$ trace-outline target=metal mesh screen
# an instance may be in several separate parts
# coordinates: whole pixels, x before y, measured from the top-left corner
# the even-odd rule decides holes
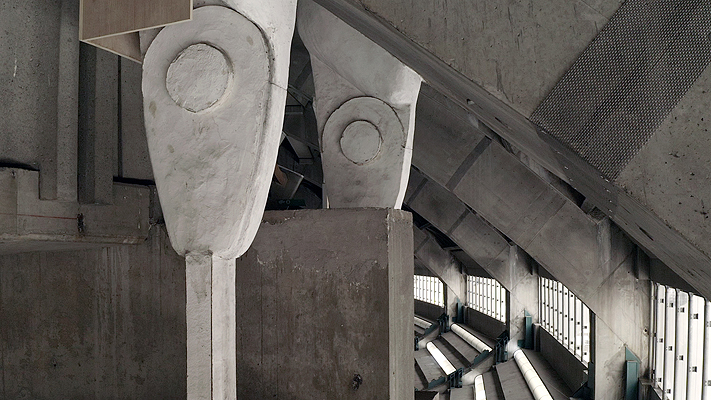
[[[693,84],[711,60],[711,0],[629,0],[622,5],[603,29],[533,113],[531,120],[552,136],[576,152],[609,179],[613,180],[646,143],[666,117]]]

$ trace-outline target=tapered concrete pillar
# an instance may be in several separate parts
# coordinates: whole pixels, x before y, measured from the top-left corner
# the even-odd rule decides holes
[[[314,105],[319,134],[327,200],[327,206],[335,208],[356,207],[400,207],[406,190],[411,160],[416,104],[421,82],[420,76],[393,56],[357,31],[311,0],[299,1],[297,22],[300,35],[310,54],[316,93]]]
[[[191,21],[165,27],[153,39],[145,55],[143,67],[143,88],[146,129],[152,166],[171,244],[178,253],[186,256],[187,305],[188,399],[236,399],[235,312],[234,259],[246,251],[257,232],[266,201],[280,141],[286,95],[291,40],[295,22],[296,0],[227,0],[216,5],[217,1],[198,2]]]

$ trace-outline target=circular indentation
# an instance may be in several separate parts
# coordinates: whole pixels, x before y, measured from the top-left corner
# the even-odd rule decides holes
[[[219,49],[204,43],[198,43],[185,48],[168,67],[166,79],[166,87],[169,94],[176,104],[192,112],[198,112],[209,108],[219,101],[227,90],[233,73],[230,63]]]
[[[380,151],[382,140],[380,133],[375,125],[367,121],[354,121],[345,128],[340,139],[341,150],[345,157],[354,163],[361,165],[370,161],[376,157]]]

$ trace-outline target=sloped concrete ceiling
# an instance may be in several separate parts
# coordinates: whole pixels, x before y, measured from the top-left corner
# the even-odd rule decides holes
[[[705,209],[711,202],[711,175],[702,150],[708,147],[708,119],[703,114],[711,105],[711,97],[707,93],[711,71],[704,71],[637,154],[626,165],[616,180],[607,179],[579,154],[572,151],[530,121],[531,115],[623,4],[617,0],[590,2],[557,0],[543,3],[494,1],[490,2],[403,0],[316,0],[391,52],[422,75],[427,83],[473,115],[469,128],[451,127],[431,134],[441,143],[449,139],[438,136],[450,132],[460,132],[449,136],[454,142],[439,153],[438,166],[426,171],[429,176],[460,196],[477,196],[471,189],[457,191],[441,178],[448,169],[453,175],[480,141],[482,133],[492,138],[490,128],[531,159],[570,184],[607,215],[635,240],[706,296],[711,295],[711,228]],[[645,46],[654,30],[635,36]],[[515,201],[516,190],[507,192],[505,201]],[[661,101],[668,101],[672,94],[656,93]],[[417,146],[416,142],[412,165],[418,166]],[[496,179],[505,180],[509,171],[501,171]],[[526,210],[513,207],[509,212],[525,214]],[[663,62],[675,57],[670,49]],[[686,0],[676,0],[681,5],[688,5]],[[479,205],[469,204],[477,213]],[[477,119],[482,129],[476,131]],[[470,204],[473,198],[461,199]],[[574,95],[566,100],[576,102]]]
[[[392,24],[396,29],[524,115],[529,116],[575,59],[604,25],[621,3],[617,0],[603,0],[591,2],[561,0],[545,1],[472,1],[418,0],[414,1],[390,0],[359,0],[362,6]]]

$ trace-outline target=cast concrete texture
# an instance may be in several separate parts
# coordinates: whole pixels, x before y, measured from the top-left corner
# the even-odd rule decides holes
[[[257,230],[265,204],[279,144],[284,113],[290,45],[297,6],[294,1],[229,1],[229,7],[205,6],[194,10],[192,21],[163,28],[148,48],[143,65],[143,86],[145,119],[152,165],[171,241],[178,253],[209,251],[218,256],[227,259],[241,255],[247,250]],[[216,104],[199,112],[193,112],[176,103],[168,94],[166,77],[173,59],[188,47],[199,42],[220,48],[234,74],[227,88],[216,88],[218,94],[224,93]],[[186,80],[202,71],[192,68],[174,73],[187,75]],[[183,93],[184,98],[191,98],[195,93]],[[217,78],[212,84],[223,82]],[[171,82],[177,78],[171,73]]]
[[[184,260],[173,251],[163,228],[158,226],[151,230],[150,238],[140,245],[126,245],[79,251],[37,252],[0,256],[0,368],[3,377],[0,392],[1,399],[138,399],[142,398],[181,399],[186,397],[185,275]]]
[[[421,80],[417,74],[394,57],[357,31],[311,0],[299,1],[297,22],[300,36],[310,53],[315,88],[314,107],[317,121],[324,172],[324,181],[330,207],[400,207],[404,196],[412,154],[412,138],[414,130],[415,111]],[[370,146],[366,146],[369,131],[376,140]],[[357,140],[348,139],[356,130]]]
[[[187,395],[190,400],[235,399],[237,389],[236,372],[237,361],[236,356],[235,264],[233,259],[225,260],[208,253],[187,253],[186,258],[186,307],[187,353]]]
[[[266,212],[258,234],[250,250],[237,261],[237,360],[238,398],[323,399],[348,399],[365,398],[412,399],[413,366],[412,329],[413,312],[412,255],[412,227],[410,213],[383,209],[344,209]],[[364,382],[356,392],[350,385],[355,374],[361,374]]]
[[[711,189],[709,185],[711,170],[707,150],[711,144],[711,119],[707,113],[711,87],[711,69],[707,69],[666,119],[647,144],[620,174],[617,181],[627,192],[687,238],[707,255],[711,255],[711,220],[708,213],[711,205]]]
[[[622,232],[606,218],[598,222],[591,219],[565,198],[568,207],[551,216],[532,240],[520,246],[581,299],[596,315],[595,335],[598,340],[595,355],[596,370],[595,381],[596,393],[603,398],[621,397],[625,344],[647,363],[649,314],[649,281],[638,278],[634,246]],[[523,309],[534,315],[539,306],[534,280],[538,279],[519,264],[517,252],[511,252],[510,246],[502,235],[478,215],[472,212],[450,191],[414,170],[406,204],[451,238],[454,242],[508,290],[512,292],[511,309],[512,324],[519,325],[511,329],[514,335],[521,327]],[[462,212],[461,216],[455,220],[452,216]],[[451,213],[443,213],[442,210],[455,210]],[[522,180],[528,183],[532,176]],[[504,215],[516,215],[512,212]],[[492,143],[490,148],[498,145]]]
[[[339,0],[317,0],[321,4],[344,19],[413,68],[437,89],[471,112],[532,159],[571,184],[623,228],[625,232],[662,260],[687,281],[696,283],[694,289],[709,296],[711,260],[706,249],[693,246],[699,233],[684,227],[683,221],[699,217],[691,208],[672,211],[679,201],[673,196],[657,196],[648,207],[640,194],[629,194],[613,183],[606,180],[579,156],[546,135],[539,136],[536,128],[527,118],[545,94],[617,8],[618,2],[597,3],[592,8],[596,11],[591,14],[584,11],[592,9],[575,1],[562,4],[550,3],[550,9],[537,8],[529,3],[503,4],[498,2],[477,7],[463,2],[448,3],[441,7],[425,2],[404,5],[398,2]],[[666,180],[679,184],[680,191],[690,194],[698,188],[685,184],[689,176],[665,169]],[[707,108],[708,98],[695,96],[696,91],[705,92],[703,76],[682,102],[698,103],[700,109]],[[530,81],[521,84],[522,96],[504,86],[508,74],[513,77],[524,77]],[[492,61],[502,67],[500,74],[493,74],[477,66]],[[546,55],[544,60],[531,56],[518,58],[526,48]],[[511,42],[510,29],[518,25],[519,43]],[[664,208],[659,204],[665,204],[669,212],[656,216],[649,207]],[[548,75],[544,72],[531,79],[531,71],[537,72],[538,65],[547,65],[542,71],[556,71]],[[697,122],[687,120],[679,131],[691,131]],[[440,17],[422,23],[422,17],[434,13]],[[482,17],[476,14],[487,14],[483,24],[471,24]],[[706,139],[697,132],[694,143],[701,143]],[[697,189],[705,193],[711,192],[704,185]],[[527,47],[527,38],[532,38],[533,47]],[[493,86],[493,75],[501,76]],[[525,17],[517,18],[520,12],[526,12]],[[434,43],[425,43],[430,35]],[[441,30],[444,24],[450,29]],[[678,149],[670,149],[674,155]],[[675,220],[681,224],[671,225]]]
[[[0,246],[0,254],[5,253],[43,249],[59,249],[67,245],[75,248],[80,245],[113,244],[138,244],[144,242],[149,233],[150,224],[149,220],[150,192],[149,187],[134,185],[112,184],[108,193],[112,202],[108,205],[80,204],[71,201],[41,200],[38,192],[40,175],[38,172],[18,169],[0,168]]]

